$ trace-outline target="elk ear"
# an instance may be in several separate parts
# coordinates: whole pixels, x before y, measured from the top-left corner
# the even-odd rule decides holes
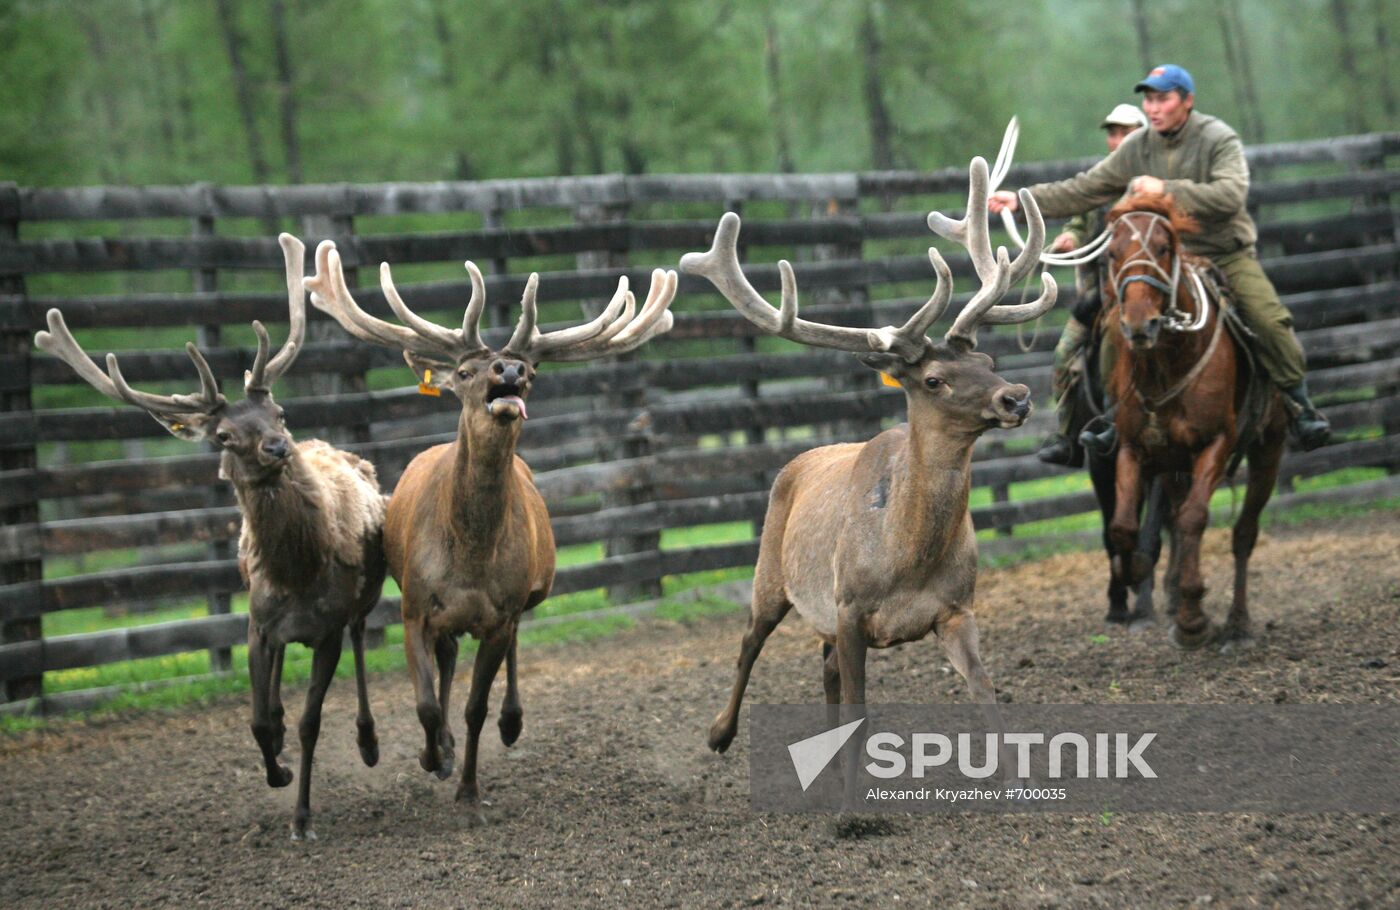
[[[419,380],[420,389],[426,388],[453,391],[456,365],[445,361],[420,356],[410,351],[404,351],[404,358]]]
[[[894,379],[901,379],[911,366],[902,356],[889,352],[870,352],[856,355],[858,360],[868,367]]]
[[[204,440],[210,433],[218,422],[218,415],[202,412],[190,412],[179,414],[163,414],[151,413],[152,417],[169,431],[175,437],[186,441],[197,442]]]

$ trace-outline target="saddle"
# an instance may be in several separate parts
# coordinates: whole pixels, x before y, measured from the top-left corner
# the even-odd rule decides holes
[[[1237,419],[1237,439],[1226,468],[1226,478],[1232,480],[1240,464],[1257,436],[1272,397],[1273,385],[1258,362],[1256,336],[1231,304],[1228,282],[1224,274],[1212,263],[1190,264],[1188,268],[1197,271],[1207,294],[1216,302],[1223,317],[1223,323],[1239,351],[1237,386],[1242,392]],[[1105,331],[1104,314],[1113,308],[1103,307],[1090,323],[1091,330],[1088,342],[1075,356],[1080,362],[1077,369],[1079,391],[1075,398],[1078,410],[1083,409],[1085,429],[1106,430],[1116,411],[1116,403],[1107,406],[1103,379],[1099,366],[1099,355]]]

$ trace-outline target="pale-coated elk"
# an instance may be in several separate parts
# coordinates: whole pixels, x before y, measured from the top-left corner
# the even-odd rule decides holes
[[[349,334],[370,343],[400,349],[423,387],[450,390],[461,402],[457,439],[419,454],[407,466],[388,505],[384,545],[390,570],[402,590],[405,649],[425,739],[419,765],[446,780],[452,772],[455,746],[446,713],[461,634],[468,633],[480,641],[465,709],[468,736],[456,799],[467,804],[476,820],[483,819],[477,773],[478,739],[487,714],[490,687],[503,659],[507,662],[507,691],[498,723],[504,744],[512,745],[523,728],[515,667],[517,626],[523,614],[548,597],[554,578],[555,548],[548,512],[525,462],[515,452],[537,366],[544,361],[579,361],[631,351],[672,326],[669,306],[676,292],[676,272],[654,271],[647,299],[639,311],[623,277],[614,298],[597,318],[584,325],[542,334],[537,327],[537,274],[526,281],[520,319],[505,346],[493,351],[481,338],[479,323],[485,303],[485,282],[475,265],[466,263],[473,289],[460,330],[441,327],[412,313],[394,287],[388,263],[381,264],[381,287],[401,326],[367,315],[352,299],[335,245],[324,241],[316,252],[317,275],[310,282],[312,304],[333,316]],[[434,660],[438,671],[437,692],[433,680]]]
[[[938,280],[932,296],[901,328],[853,329],[799,319],[795,277],[787,261],[779,262],[782,289],[780,310],[766,303],[744,275],[737,258],[738,215],[724,214],[709,252],[684,255],[681,270],[708,278],[735,308],[764,331],[804,344],[853,352],[861,362],[896,380],[906,396],[908,421],[863,443],[829,445],[808,451],[790,462],[774,481],[761,538],[750,614],[730,700],[710,726],[710,748],[723,753],[736,735],[739,710],[753,664],[769,634],[794,606],[823,641],[823,678],[827,704],[864,705],[866,651],[921,639],[933,631],[978,703],[995,705],[996,693],[980,659],[973,606],[977,569],[977,546],[969,505],[973,443],[988,429],[1019,427],[1031,411],[1030,390],[996,376],[992,358],[975,350],[978,325],[1018,323],[1038,317],[1054,304],[1057,286],[1047,273],[1037,301],[997,306],[1007,289],[1032,274],[1044,242],[1044,226],[1032,197],[1021,191],[1031,229],[1026,247],[1013,263],[1003,247],[992,254],[985,211],[988,177],[986,161],[978,157],[971,162],[968,213],[961,222],[931,212],[929,228],[966,246],[982,284],[938,345],[924,335],[952,299],[952,273],[937,250],[928,250]]]
[[[288,341],[271,358],[269,334],[259,321],[252,324],[259,344],[252,369],[244,374],[245,399],[231,404],[219,390],[211,368],[193,342],[185,345],[202,383],[199,394],[156,395],[132,389],[122,375],[116,356],[108,352],[104,373],[79,346],[56,308],[47,313],[48,330],[36,334],[35,345],[68,363],[83,379],[105,395],[146,411],[176,437],[193,442],[215,440],[221,452],[219,476],[232,484],[242,515],[238,564],[249,590],[248,663],[252,692],[252,731],[262,753],[268,785],[281,788],[292,782],[293,772],[279,762],[285,733],[280,687],[285,649],[289,642],[305,643],[313,652],[310,686],[298,728],[301,749],[299,786],[291,833],[293,839],[314,839],[310,805],[311,769],[321,723],[322,703],[341,656],[344,633],[349,628],[356,669],[358,747],[366,766],[378,763],[378,742],[368,700],[365,676],[364,637],[366,617],[379,600],[385,573],[382,539],[385,505],[372,464],[317,439],[294,443],[271,389],[299,355],[305,333],[304,244],[282,233],[290,322]]]

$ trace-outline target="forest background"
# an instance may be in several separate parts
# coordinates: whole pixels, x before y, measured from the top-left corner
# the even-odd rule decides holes
[[[1400,27],[1400,4],[1384,0],[760,0],[208,0],[0,0],[0,179],[26,185],[427,181],[577,174],[928,169],[962,164],[970,153],[992,151],[1010,114],[1023,119],[1020,161],[1101,154],[1100,119],[1155,62],[1178,62],[1194,72],[1199,110],[1222,116],[1251,144],[1397,128],[1394,35]]]

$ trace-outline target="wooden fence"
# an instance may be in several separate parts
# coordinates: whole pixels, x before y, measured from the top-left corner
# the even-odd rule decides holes
[[[461,259],[485,266],[492,331],[507,332],[527,273],[538,269],[545,320],[566,321],[610,295],[621,273],[644,289],[651,267],[673,267],[681,252],[706,248],[723,209],[744,213],[743,255],[760,290],[777,289],[776,258],[794,258],[806,316],[846,324],[897,324],[932,288],[925,212],[961,208],[967,175],[962,167],[933,172],[806,175],[617,176],[454,183],[266,187],[28,188],[0,184],[0,669],[10,712],[54,710],[91,702],[91,692],[43,696],[42,673],[188,651],[210,650],[214,671],[228,667],[229,649],[246,638],[246,618],[229,610],[241,586],[233,554],[238,514],[216,478],[216,455],[174,443],[149,417],[91,394],[69,368],[31,348],[49,306],[60,306],[81,342],[95,330],[121,329],[123,373],[150,388],[187,389],[194,373],[172,336],[198,337],[217,376],[234,383],[251,360],[249,320],[286,324],[277,228],[297,231],[311,249],[326,235],[337,240],[354,286],[357,268],[390,261],[410,306],[450,322],[470,294]],[[603,543],[595,558],[559,571],[556,594],[608,587],[616,601],[656,596],[662,577],[751,564],[770,477],[787,459],[819,442],[868,437],[902,413],[903,399],[847,355],[763,340],[703,282],[683,275],[674,331],[631,358],[568,369],[547,367],[534,392],[521,448],[550,507],[559,546]],[[1285,459],[1281,501],[1358,500],[1400,494],[1394,478],[1370,474],[1348,487],[1289,494],[1293,480],[1350,467],[1400,467],[1400,214],[1391,197],[1400,187],[1400,133],[1256,147],[1248,152],[1257,177],[1249,202],[1261,227],[1261,256],[1296,320],[1311,362],[1310,383],[1340,434],[1336,445]],[[355,343],[315,312],[307,345],[278,395],[299,438],[322,434],[374,461],[387,491],[412,456],[455,432],[456,399],[418,396],[396,352]],[[999,358],[1003,375],[1035,390],[1038,413],[1019,431],[988,433],[976,452],[973,483],[991,493],[973,512],[978,528],[995,529],[983,552],[1003,553],[1059,539],[1036,532],[1033,523],[1093,510],[1088,490],[1038,496],[1034,482],[1065,473],[1034,458],[1031,443],[1050,426],[1048,362],[1058,331],[1045,331],[984,330],[982,347]],[[78,635],[43,635],[44,616],[75,609],[131,610],[192,599],[206,605],[205,616]],[[1019,165],[1008,186],[1070,175],[1089,161]],[[666,531],[737,523],[710,545],[674,545]],[[369,311],[389,315],[379,288],[366,285],[355,296]],[[395,621],[398,605],[387,598],[371,619],[377,628]],[[966,255],[948,255],[959,285],[972,284]],[[1063,273],[1063,298],[1072,303],[1072,275]]]

